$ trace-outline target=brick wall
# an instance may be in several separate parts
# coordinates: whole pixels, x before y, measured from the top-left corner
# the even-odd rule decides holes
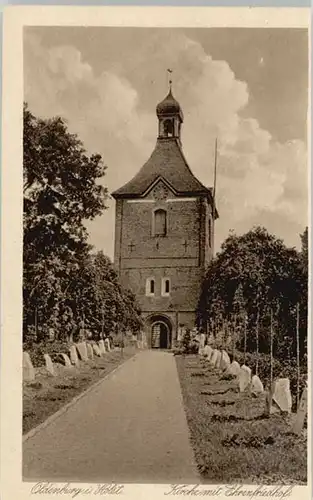
[[[148,194],[144,199],[136,200],[118,199],[116,205],[115,260],[123,286],[130,288],[136,295],[144,316],[149,316],[153,313],[163,313],[169,317],[173,327],[175,339],[178,322],[193,328],[195,319],[195,311],[199,296],[201,283],[205,266],[211,257],[211,251],[208,247],[208,223],[209,207],[205,198],[190,197],[186,199],[179,198],[171,192],[166,200],[154,200],[152,194]],[[167,235],[163,237],[153,237],[152,232],[152,224],[153,210],[161,208],[167,211]],[[161,280],[166,277],[170,278],[170,295],[166,297],[161,296]],[[155,282],[155,289],[154,296],[146,296],[146,282],[147,278],[153,278]]]
[[[150,200],[143,202],[135,202],[128,200],[123,200],[123,215],[121,249],[121,255],[123,268],[128,267],[132,267],[132,259],[139,259],[145,260],[150,259],[191,259],[195,260],[199,259],[199,236],[200,226],[198,201],[182,201],[155,203]],[[168,215],[167,220],[167,237],[152,237],[152,224],[153,210],[161,208],[166,210]],[[135,245],[132,250],[129,246],[131,242]],[[188,243],[185,248],[185,241]],[[169,261],[166,265],[170,265]]]

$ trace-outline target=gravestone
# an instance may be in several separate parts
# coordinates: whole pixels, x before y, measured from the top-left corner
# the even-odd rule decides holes
[[[88,360],[87,351],[87,346],[86,342],[81,342],[76,344],[76,347],[80,356],[81,360],[86,361]]]
[[[219,350],[218,352],[215,348],[212,352],[212,354],[210,358],[209,362],[211,366],[215,367],[216,362],[218,357],[218,354]]]
[[[99,345],[99,349],[102,356],[103,355],[106,353],[104,342],[103,339],[101,339],[98,344]]]
[[[292,405],[292,399],[290,389],[290,382],[288,378],[280,378],[275,381],[274,384],[273,401],[275,402],[282,412],[290,413]]]
[[[209,358],[208,359],[208,361],[211,357],[213,350],[211,347],[212,346],[206,345],[203,352],[205,357]]]
[[[52,361],[50,355],[46,354],[44,354],[45,364],[46,369],[50,375],[55,376],[56,376],[56,374],[54,366]]]
[[[239,388],[240,392],[244,392],[249,386],[251,381],[251,369],[248,367],[244,365],[242,365],[240,369],[240,371],[238,377]]]
[[[222,355],[220,351],[218,350],[217,349],[217,354],[215,364],[214,366],[217,370],[218,369],[220,368]]]
[[[268,417],[269,415],[280,413],[280,410],[276,403],[273,404],[273,396],[275,385],[275,383],[273,383],[271,387],[266,391],[265,411],[265,413]]]
[[[264,392],[264,388],[262,383],[260,379],[257,375],[253,375],[251,383],[251,390],[252,394],[256,395],[260,394]]]
[[[216,361],[217,357],[217,350],[215,349],[213,349],[212,352],[209,362],[211,366],[215,366]]]
[[[72,367],[71,362],[69,358],[66,354],[62,353],[59,355],[63,358],[65,366],[68,367]]]
[[[87,355],[89,359],[94,359],[94,352],[92,347],[91,344],[87,343]]]
[[[23,377],[24,381],[28,381],[26,382],[33,381],[35,378],[35,370],[32,364],[30,356],[28,352],[23,352]]]
[[[69,353],[70,351],[70,359],[72,364],[76,366],[80,365],[79,364],[79,361],[77,353],[76,346],[74,345],[73,344],[70,348]]]
[[[99,346],[95,343],[93,343],[92,346],[93,351],[96,356],[101,357],[101,352]]]
[[[147,348],[147,342],[146,335],[143,331],[142,334],[142,348],[145,349]]]
[[[227,369],[230,365],[230,359],[228,353],[224,350],[222,350],[221,355],[221,360],[220,367],[223,371]]]
[[[293,433],[299,435],[300,435],[303,428],[305,419],[307,414],[307,388],[305,388],[302,394],[302,396],[300,400],[299,406],[293,428]]]
[[[227,369],[226,374],[234,377],[238,377],[239,374],[241,369],[239,364],[237,361],[233,361],[229,366]]]
[[[106,352],[110,352],[111,351],[110,342],[108,338],[107,337],[104,341],[104,345]]]

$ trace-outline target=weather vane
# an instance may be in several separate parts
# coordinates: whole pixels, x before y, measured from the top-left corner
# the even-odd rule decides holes
[[[172,86],[172,80],[171,76],[173,72],[172,69],[167,69],[168,77],[168,84],[171,90]]]

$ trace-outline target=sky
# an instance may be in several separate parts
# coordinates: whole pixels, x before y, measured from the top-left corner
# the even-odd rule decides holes
[[[307,117],[308,95],[308,50],[307,31],[303,29],[268,28],[195,28],[181,29],[155,28],[29,27],[24,29],[24,97],[34,115],[46,118],[58,115],[67,121],[70,132],[77,133],[89,153],[100,153],[108,169],[103,181],[111,193],[133,177],[149,157],[155,145],[157,134],[156,106],[168,92],[167,67],[173,70],[173,93],[185,113],[182,134],[183,149],[191,170],[205,186],[213,186],[215,137],[218,137],[217,180],[216,200],[220,217],[215,226],[216,251],[231,230],[240,235],[257,225],[264,226],[288,245],[300,248],[300,235],[308,223]],[[113,259],[115,204],[111,198],[103,215],[87,223],[91,243]]]

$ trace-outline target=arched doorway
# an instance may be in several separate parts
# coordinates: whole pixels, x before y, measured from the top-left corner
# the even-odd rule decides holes
[[[170,349],[172,340],[172,327],[171,323],[167,317],[159,316],[155,316],[149,319],[151,340],[150,344],[153,349],[159,348],[160,349]]]

